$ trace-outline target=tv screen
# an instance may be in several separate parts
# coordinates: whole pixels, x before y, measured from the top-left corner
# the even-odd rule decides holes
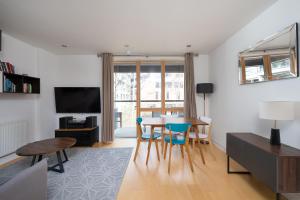
[[[56,87],[54,88],[55,92],[56,112],[59,113],[100,113],[101,111],[100,92],[100,88],[98,87]]]

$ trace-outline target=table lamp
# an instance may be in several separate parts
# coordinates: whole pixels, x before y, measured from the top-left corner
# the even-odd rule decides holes
[[[279,145],[281,144],[280,139],[280,131],[276,126],[277,119],[278,120],[293,120],[295,116],[295,113],[294,102],[286,101],[270,101],[266,102],[261,102],[259,108],[259,117],[262,119],[274,120],[274,126],[271,130],[270,143],[273,145]]]

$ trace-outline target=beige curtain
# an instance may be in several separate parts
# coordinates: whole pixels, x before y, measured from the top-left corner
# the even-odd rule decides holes
[[[104,53],[102,56],[102,69],[103,67],[102,74],[102,106],[103,104],[102,111],[102,131],[101,136],[102,142],[106,143],[108,142],[112,142],[114,138],[114,92],[113,87],[114,83],[113,78],[113,57],[111,53]]]
[[[184,114],[186,118],[197,118],[197,114],[195,96],[195,92],[194,73],[194,65],[193,60],[194,56],[193,53],[186,53],[185,56],[184,76],[185,80],[184,85],[185,86],[184,91]]]

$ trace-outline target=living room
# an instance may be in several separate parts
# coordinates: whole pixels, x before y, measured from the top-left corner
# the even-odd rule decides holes
[[[170,1],[64,1],[41,2],[36,0],[22,2],[15,0],[5,0],[0,2],[0,145],[0,199],[202,199],[300,199],[299,175],[300,167],[299,104],[298,28],[300,3],[296,0],[280,0]],[[272,41],[286,42],[284,48]],[[276,44],[276,49],[269,49],[271,44]],[[39,186],[33,194],[29,190]],[[29,186],[20,189],[21,184]],[[90,134],[94,137],[86,139]]]

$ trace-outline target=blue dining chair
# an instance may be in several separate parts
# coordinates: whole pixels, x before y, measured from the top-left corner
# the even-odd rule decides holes
[[[168,144],[170,144],[169,153],[168,173],[170,173],[171,164],[172,146],[174,145],[178,145],[180,146],[182,158],[184,158],[184,151],[183,147],[185,147],[185,148],[188,158],[190,166],[192,172],[194,171],[189,148],[189,135],[191,124],[189,123],[169,123],[164,127],[166,127],[168,135],[165,135],[164,139],[165,143],[164,150],[164,160],[166,157],[166,155]],[[182,133],[180,134],[177,133]]]
[[[134,159],[135,162],[137,156],[141,141],[142,142],[149,142],[148,145],[148,151],[146,161],[146,166],[148,163],[150,150],[152,141],[156,142],[155,143],[157,154],[158,160],[160,160],[158,145],[158,140],[157,140],[161,135],[160,133],[156,132],[154,132],[152,138],[151,137],[151,134],[152,133],[148,133],[145,131],[143,131],[142,126],[142,117],[138,117],[136,120],[137,127],[138,129],[137,140],[137,144]],[[150,137],[151,139],[150,141]]]

